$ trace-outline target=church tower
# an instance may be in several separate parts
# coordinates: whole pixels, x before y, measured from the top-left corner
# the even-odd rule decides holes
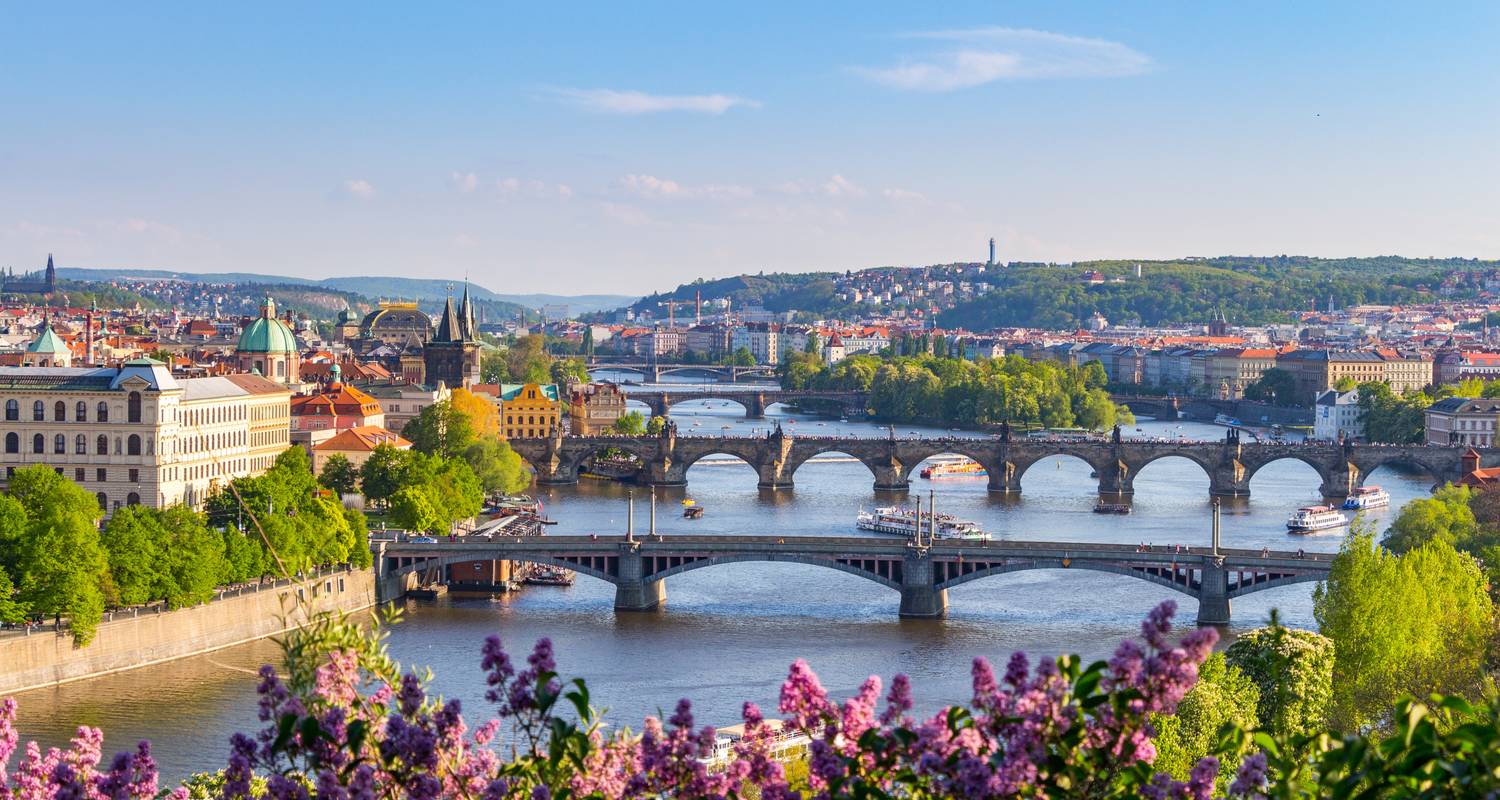
[[[459,308],[454,307],[451,295],[446,299],[435,336],[422,348],[426,384],[433,385],[441,381],[450,388],[461,387],[468,388],[479,382],[479,344],[474,337],[471,301],[466,287]]]

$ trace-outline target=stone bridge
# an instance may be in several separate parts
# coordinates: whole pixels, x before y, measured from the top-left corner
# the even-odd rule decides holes
[[[1040,460],[1053,456],[1072,456],[1090,465],[1097,476],[1100,495],[1127,500],[1134,494],[1134,478],[1148,465],[1161,458],[1180,457],[1196,463],[1208,477],[1212,497],[1249,497],[1251,478],[1269,463],[1290,459],[1310,465],[1321,478],[1319,489],[1327,498],[1343,498],[1362,485],[1368,475],[1383,465],[1395,465],[1425,472],[1437,486],[1464,475],[1464,447],[1404,446],[1322,443],[1241,442],[1238,432],[1230,429],[1222,441],[1188,441],[1122,438],[1117,429],[1113,438],[1087,439],[1012,437],[1007,433],[985,438],[913,438],[795,437],[778,431],[761,437],[679,436],[671,425],[658,436],[634,437],[608,436],[511,439],[512,448],[535,469],[539,484],[574,484],[585,461],[602,449],[615,448],[636,455],[644,465],[638,481],[657,486],[685,486],[688,467],[703,457],[720,453],[741,458],[757,471],[760,489],[793,489],[795,471],[812,457],[826,453],[843,453],[860,461],[872,471],[875,491],[906,491],[917,464],[935,455],[954,454],[969,457],[985,468],[990,492],[1019,493],[1023,474]],[[1489,465],[1500,459],[1500,449],[1480,450],[1480,464]]]
[[[410,583],[406,576],[437,572],[446,564],[482,560],[509,560],[557,566],[612,583],[616,588],[614,607],[621,611],[650,611],[665,603],[665,578],[684,572],[724,564],[755,561],[810,564],[855,575],[900,592],[899,615],[914,618],[941,618],[948,611],[947,590],[971,581],[1012,572],[1041,569],[1077,569],[1116,574],[1150,582],[1197,599],[1199,624],[1228,624],[1232,599],[1254,592],[1327,577],[1332,555],[1203,548],[1170,549],[1091,543],[995,541],[985,542],[940,541],[922,547],[900,538],[768,536],[664,536],[640,538],[616,535],[501,537],[491,540],[425,543],[374,542],[375,560],[385,592],[395,594]]]
[[[853,413],[862,414],[868,401],[868,393],[855,391],[787,390],[777,388],[751,389],[724,388],[674,391],[627,391],[626,398],[644,403],[649,407],[653,416],[665,416],[673,405],[692,400],[727,400],[741,404],[746,409],[746,418],[753,419],[763,418],[767,407],[776,403],[792,403],[800,401],[813,401],[839,407],[844,414]]]
[[[597,370],[613,370],[637,372],[650,382],[659,382],[664,375],[691,374],[710,376],[720,381],[737,382],[742,378],[759,378],[770,379],[776,377],[776,367],[772,365],[739,366],[708,364],[680,364],[645,361],[608,361],[595,359],[588,362],[587,367],[590,372]]]

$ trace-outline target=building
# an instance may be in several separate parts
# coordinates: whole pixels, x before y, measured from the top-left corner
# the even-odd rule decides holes
[[[1296,384],[1299,402],[1310,402],[1345,378],[1352,379],[1355,383],[1386,382],[1396,394],[1424,388],[1433,382],[1433,360],[1419,356],[1406,356],[1384,348],[1370,351],[1295,350],[1278,354],[1276,366],[1292,373]]]
[[[291,399],[291,430],[295,432],[305,431],[336,430],[370,426],[383,428],[385,424],[385,414],[379,402],[367,393],[351,385],[342,382],[341,368],[335,364],[332,368],[332,381],[326,389],[313,394],[296,396]]]
[[[1500,353],[1460,351],[1454,350],[1439,355],[1435,360],[1435,380],[1441,384],[1454,384],[1469,378],[1479,378],[1485,380],[1500,379]]]
[[[413,446],[410,441],[377,425],[368,425],[347,428],[311,447],[312,467],[315,473],[320,472],[329,459],[340,454],[356,467],[363,465],[375,448],[381,445],[389,445],[399,450],[409,450]]]
[[[422,349],[422,359],[424,367],[424,383],[431,385],[440,382],[451,388],[468,388],[480,381],[481,355],[468,287],[466,285],[460,305],[456,310],[450,296],[447,300],[435,334]]]
[[[570,432],[575,435],[591,435],[609,430],[626,412],[627,401],[623,392],[614,384],[608,382],[574,386],[569,393],[569,410]]]
[[[300,363],[299,348],[294,334],[288,324],[277,318],[274,298],[267,296],[261,308],[260,316],[250,322],[243,330],[236,346],[235,357],[240,371],[258,374],[283,385],[290,385],[300,382],[299,369]]]
[[[12,270],[6,275],[0,275],[0,293],[13,294],[29,294],[50,295],[55,293],[56,287],[56,272],[52,255],[49,254],[45,268],[38,272],[29,273],[17,278]]]
[[[1500,420],[1500,399],[1455,397],[1441,400],[1428,407],[1425,414],[1426,443],[1430,445],[1469,445],[1475,447],[1491,447],[1496,439],[1497,424]]]
[[[39,464],[50,466],[95,494],[102,509],[109,513],[123,505],[145,504],[156,508],[181,503],[197,507],[230,479],[262,473],[289,444],[289,389],[275,382],[252,374],[176,380],[162,363],[141,357],[116,367],[89,368],[39,367],[0,368],[0,400],[4,409],[0,424],[0,463],[6,483],[18,467]]]
[[[55,333],[49,321],[44,321],[42,329],[35,340],[28,345],[23,355],[21,365],[28,367],[72,367],[72,353],[65,341]]]
[[[1313,438],[1326,441],[1346,441],[1360,439],[1364,434],[1363,422],[1359,405],[1359,390],[1340,392],[1331,389],[1319,395],[1315,403]]]
[[[1265,371],[1277,366],[1277,351],[1273,349],[1229,348],[1206,353],[1204,387],[1210,396],[1226,399],[1243,399],[1246,388],[1260,379]]]
[[[561,425],[561,412],[558,387],[554,384],[529,384],[502,384],[498,395],[501,424],[501,436],[506,439],[551,436]]]
[[[391,301],[381,301],[376,310],[369,313],[355,327],[357,338],[404,347],[413,342],[420,347],[433,337],[432,320],[418,308],[417,302]],[[347,334],[350,330],[345,316],[336,328],[337,333]]]
[[[359,388],[379,403],[385,416],[385,427],[398,432],[404,429],[406,424],[417,417],[428,406],[449,399],[451,391],[446,385],[430,387],[419,383],[383,382],[362,384]]]

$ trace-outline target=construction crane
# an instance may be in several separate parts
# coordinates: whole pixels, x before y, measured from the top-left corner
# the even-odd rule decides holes
[[[693,305],[692,301],[684,301],[669,300],[665,301],[659,301],[657,305],[668,307],[669,313],[669,328],[675,328],[675,307],[682,306]]]

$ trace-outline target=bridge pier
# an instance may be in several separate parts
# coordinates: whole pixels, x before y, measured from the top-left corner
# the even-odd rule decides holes
[[[1231,603],[1228,597],[1228,571],[1222,566],[1211,563],[1205,563],[1202,569],[1199,593],[1199,607],[1197,619],[1197,625],[1228,625],[1231,620]]]
[[[746,419],[763,419],[765,415],[766,404],[765,395],[761,393],[756,393],[744,399],[743,402],[746,408]]]
[[[1099,477],[1098,492],[1099,496],[1115,500],[1127,500],[1133,496],[1133,472],[1124,462],[1118,460],[1102,469],[1095,468]]]
[[[665,487],[677,487],[686,486],[686,466],[669,458],[653,459],[647,463],[645,482],[648,486]]]
[[[902,565],[902,578],[899,616],[903,618],[924,619],[940,619],[946,616],[948,606],[946,589],[937,588],[932,559],[926,553],[905,555]]]
[[[663,605],[666,599],[664,580],[646,580],[644,571],[645,565],[639,551],[639,543],[621,544],[621,551],[619,559],[619,572],[614,607],[616,611],[638,612],[655,610]]]
[[[996,469],[985,468],[988,475],[988,491],[992,493],[1007,494],[1020,494],[1021,490],[1020,476],[1021,472],[1013,462],[1005,461]]]
[[[1338,499],[1345,499],[1357,488],[1363,484],[1364,475],[1359,468],[1352,463],[1347,463],[1333,469],[1323,476],[1323,480],[1320,491],[1325,498]]]
[[[897,462],[887,465],[883,465],[873,468],[875,474],[874,487],[875,491],[907,492],[910,486],[905,467]]]

